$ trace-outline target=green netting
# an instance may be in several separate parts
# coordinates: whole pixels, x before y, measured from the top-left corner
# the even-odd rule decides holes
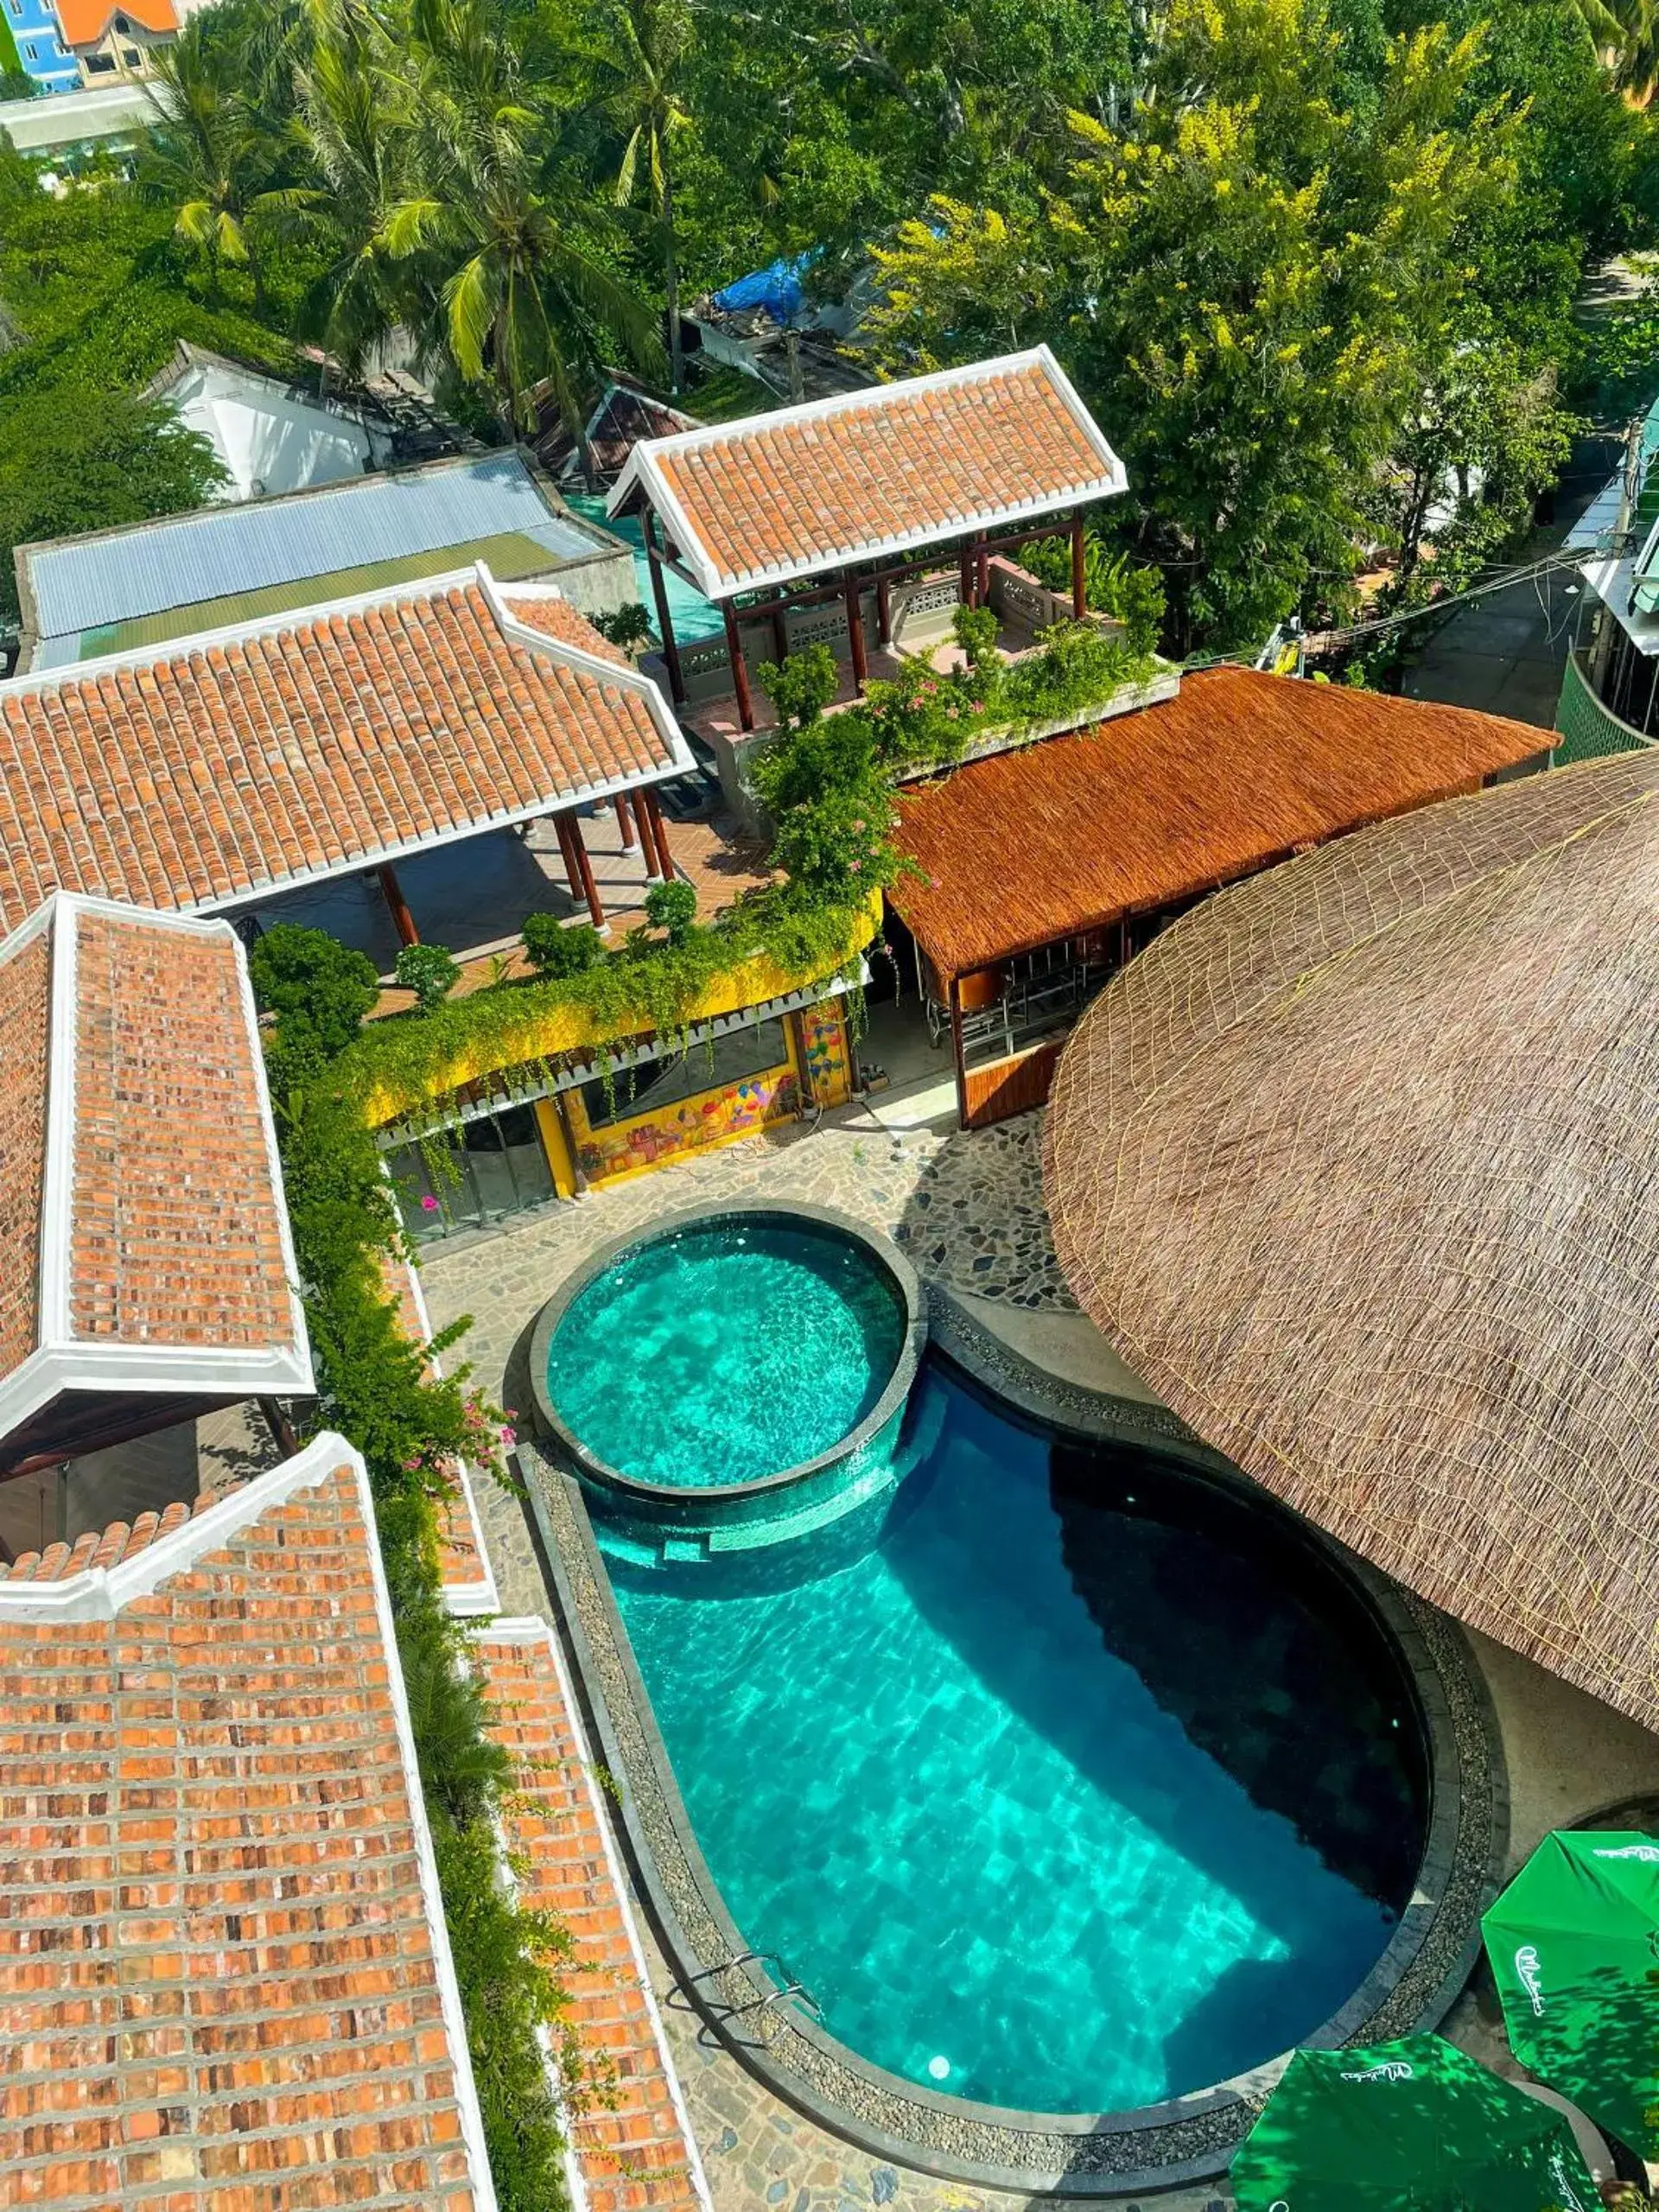
[[[1555,765],[1559,766],[1648,747],[1652,742],[1611,711],[1592,690],[1576,654],[1568,658],[1554,725],[1558,734],[1554,753]]]

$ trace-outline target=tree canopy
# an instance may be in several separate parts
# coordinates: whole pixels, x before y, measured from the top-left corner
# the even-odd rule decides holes
[[[110,171],[48,198],[14,158],[0,163],[0,300],[25,342],[0,364],[0,483],[57,477],[48,411],[3,416],[8,392],[97,390],[129,400],[181,334],[263,360],[307,338],[355,373],[391,339],[411,346],[445,402],[487,435],[508,439],[558,411],[578,440],[606,367],[624,366],[696,403],[698,365],[680,343],[684,303],[779,255],[804,256],[814,295],[853,302],[855,346],[886,375],[1045,340],[1056,348],[1129,466],[1132,492],[1104,524],[1118,546],[1163,571],[1170,648],[1237,650],[1286,616],[1341,613],[1363,569],[1388,563],[1395,597],[1421,596],[1474,569],[1520,528],[1564,454],[1583,378],[1574,302],[1593,261],[1655,238],[1659,207],[1655,124],[1625,94],[1643,81],[1636,0],[232,0],[194,16],[166,67],[162,121],[131,185]],[[200,460],[166,437],[134,470],[127,507],[188,498]],[[156,423],[111,405],[99,438],[156,445]],[[46,510],[27,490],[0,518]]]

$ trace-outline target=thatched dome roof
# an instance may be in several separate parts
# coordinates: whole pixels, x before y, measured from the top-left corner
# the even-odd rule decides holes
[[[1291,1504],[1431,1601],[1649,1724],[1659,1719],[1659,750],[1532,777],[1365,830],[1215,897],[1177,924],[1117,977],[1080,1025],[1060,1064],[1046,1135],[1046,1185],[1059,1256],[1078,1298],[1125,1359],[1207,1439]]]

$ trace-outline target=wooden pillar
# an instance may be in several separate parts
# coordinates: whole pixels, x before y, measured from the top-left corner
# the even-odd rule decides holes
[[[776,602],[772,607],[770,616],[774,658],[780,666],[788,656],[788,639],[786,617],[783,603],[788,596],[784,587],[779,587]]]
[[[625,850],[632,849],[636,841],[635,830],[632,813],[625,794],[618,794],[614,801],[615,812],[622,844]]]
[[[892,640],[892,629],[889,580],[885,575],[878,578],[876,587],[877,625],[879,643],[883,648],[890,646]]]
[[[660,859],[658,854],[645,791],[637,789],[631,795],[631,804],[639,829],[641,854],[648,879],[656,880],[661,873]]]
[[[604,926],[605,914],[578,821],[569,815],[561,815],[556,817],[561,845],[570,878],[573,896],[586,902],[594,928]]]
[[[674,632],[664,575],[655,536],[654,518],[648,505],[642,509],[642,529],[659,630],[669,675],[671,696],[677,705],[685,704],[686,691]]]
[[[975,605],[974,588],[974,568],[971,545],[964,541],[959,551],[959,589],[962,603],[968,606]]]
[[[982,607],[989,604],[988,579],[988,561],[986,531],[979,530],[974,537],[976,604]]]
[[[417,928],[404,895],[395,869],[389,864],[385,864],[376,871],[378,880],[402,946],[411,946],[420,942]]]
[[[669,844],[665,824],[655,791],[648,788],[642,793],[646,820],[656,852],[662,877],[664,881],[675,880],[677,872]]]
[[[861,594],[858,578],[849,575],[843,580],[842,591],[846,613],[855,693],[861,696],[868,677],[868,663],[861,615]]]
[[[262,1396],[256,1402],[277,1450],[286,1458],[292,1458],[299,1449],[298,1439],[281,1402],[273,1396]]]
[[[727,645],[741,728],[746,732],[753,731],[755,726],[747,671],[744,661],[738,622],[732,601],[727,599],[721,605]]]
[[[959,1125],[965,1129],[968,1125],[968,1113],[965,1077],[965,1058],[959,994],[959,979],[953,975],[947,988],[958,1107]]]
[[[1072,611],[1074,620],[1082,621],[1086,618],[1087,604],[1084,528],[1082,512],[1078,511],[1073,517],[1071,529]]]

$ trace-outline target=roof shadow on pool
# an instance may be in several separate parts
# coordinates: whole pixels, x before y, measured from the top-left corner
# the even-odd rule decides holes
[[[1319,2024],[1307,2017],[1308,1944],[1328,1947],[1332,1929],[1318,1896],[1319,1870],[1395,1915],[1409,1897],[1423,1847],[1427,1808],[1420,1726],[1405,1671],[1359,1599],[1278,1509],[1229,1492],[1166,1454],[1043,1432],[952,1372],[953,1405],[936,1452],[976,1451],[1004,1510],[965,1510],[956,1542],[910,1541],[911,1516],[899,1517],[887,1537],[888,1563],[919,1609],[990,1691],[1065,1756],[1078,1772],[1235,1897],[1300,1959],[1304,1993],[1299,2033]],[[1075,1666],[1059,1679],[1045,1656],[1058,1636],[1075,1643],[1079,1614],[1089,1622],[1111,1672],[1112,1725],[1075,1694]],[[1358,1984],[1388,1943],[1380,1916],[1345,1964],[1326,1958],[1336,2002]],[[1012,1512],[1016,1491],[1045,1491],[1053,1520],[1034,1535],[1035,1515]]]

